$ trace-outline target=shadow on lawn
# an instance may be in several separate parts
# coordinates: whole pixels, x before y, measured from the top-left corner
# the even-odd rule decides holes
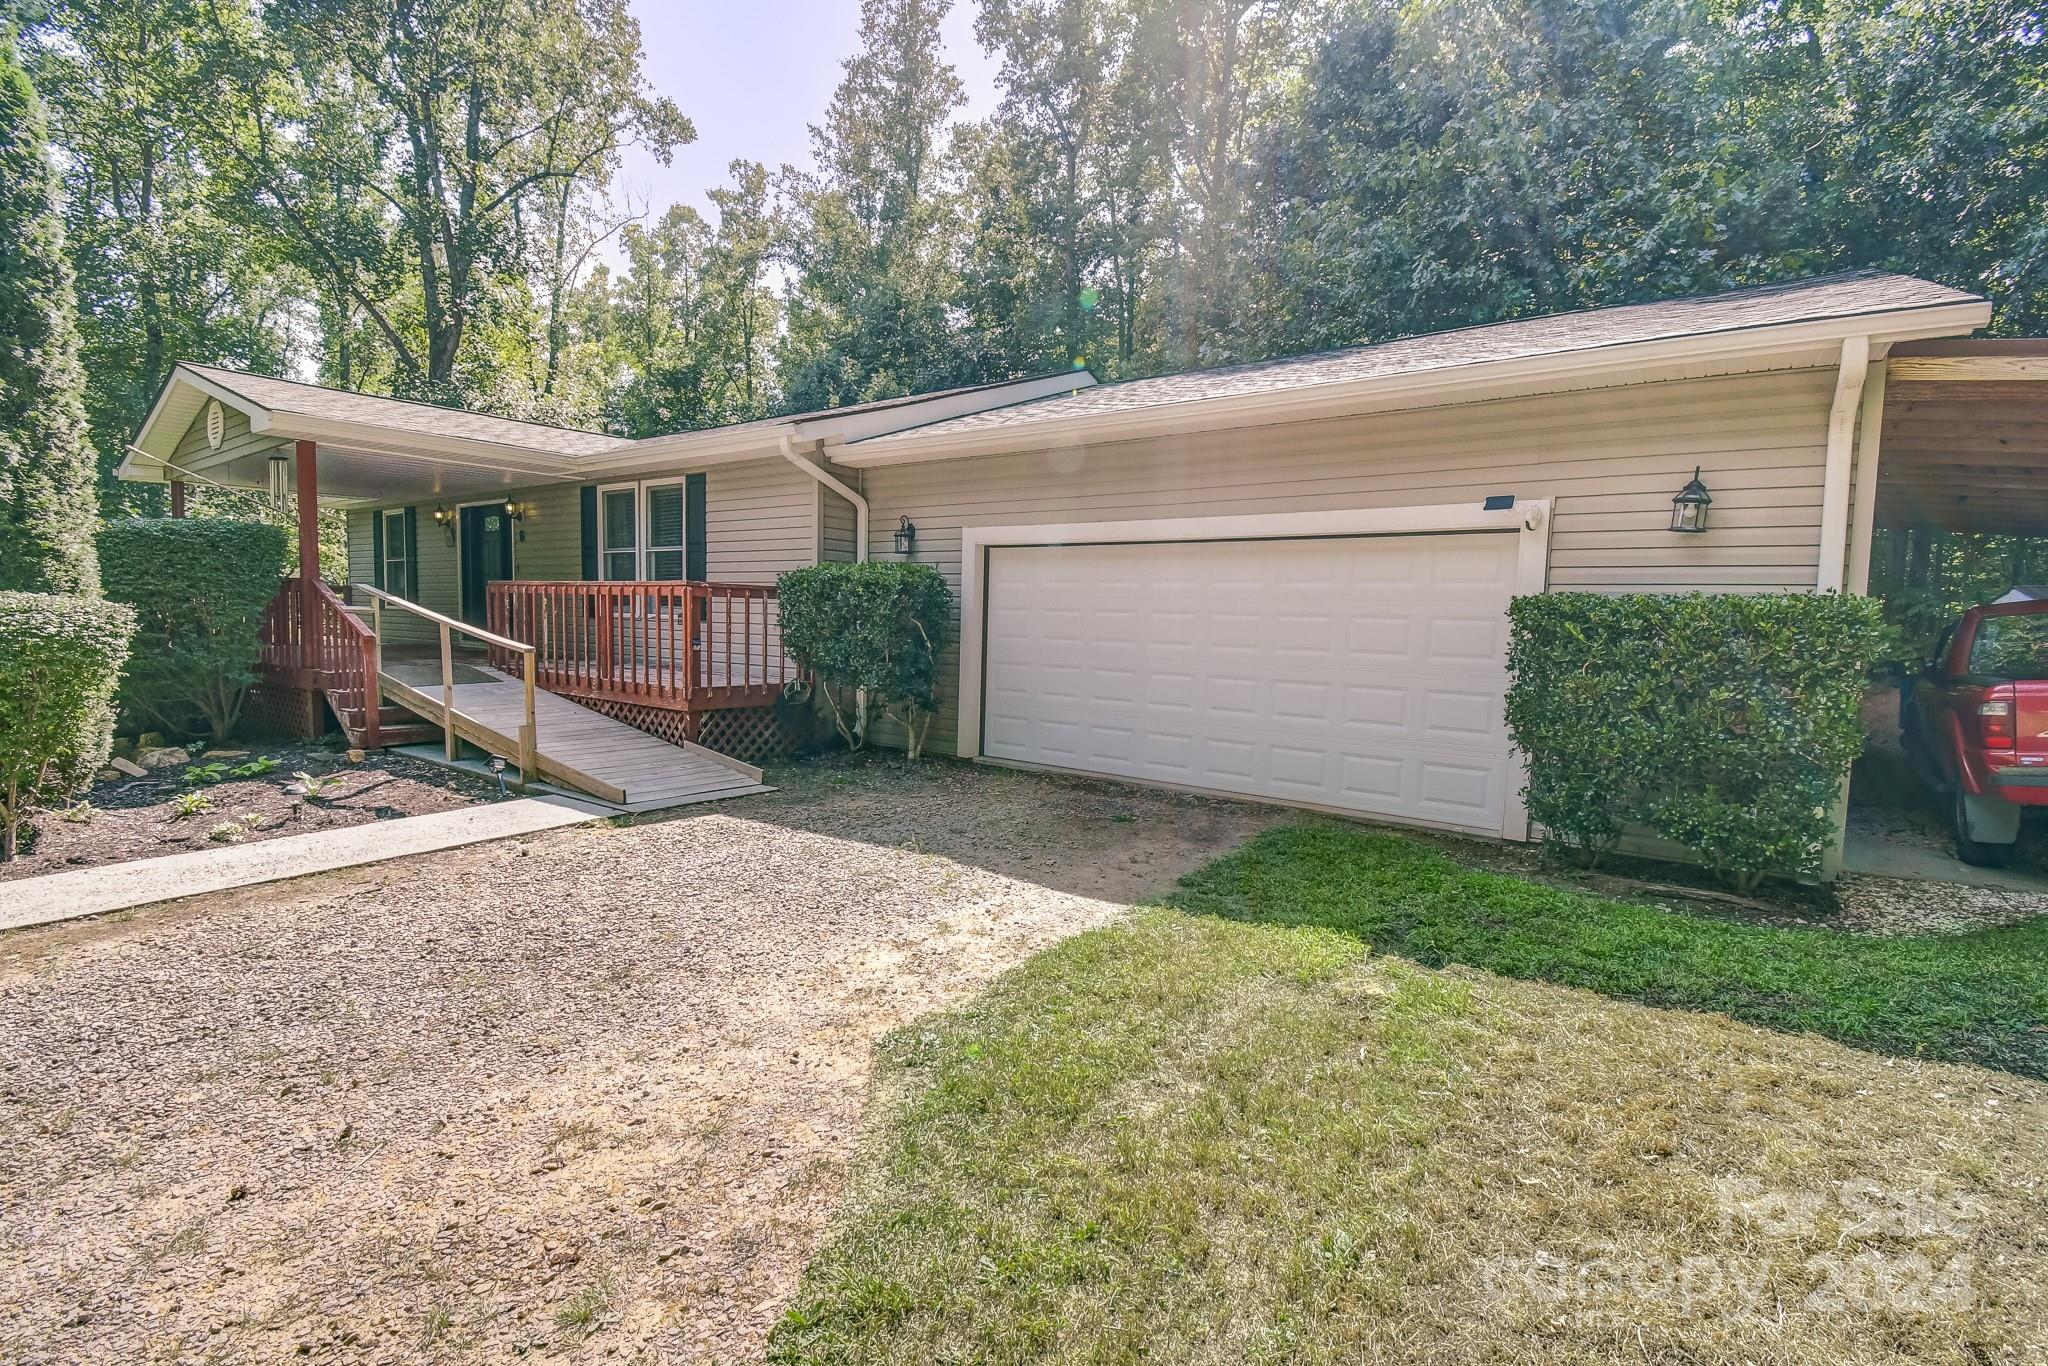
[[[1769,1028],[1814,1033],[1878,1052],[1980,1064],[2035,1078],[2048,1078],[2048,919],[1964,935],[1888,939],[1747,924],[1610,901],[1465,867],[1420,843],[1393,834],[1319,823],[1273,830],[1185,877],[1167,900],[1179,910],[1236,920],[1337,930],[1431,967],[1457,963],[1511,977],[1556,982],[1650,1005],[1714,1011]]]

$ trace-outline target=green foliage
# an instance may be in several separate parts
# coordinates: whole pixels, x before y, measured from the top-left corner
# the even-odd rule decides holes
[[[210,785],[225,781],[229,773],[228,766],[223,762],[216,761],[208,763],[190,765],[184,770],[183,781],[190,785]]]
[[[870,712],[878,709],[904,726],[910,758],[918,758],[938,702],[939,655],[951,619],[952,593],[937,570],[927,565],[880,561],[857,564],[826,563],[786,572],[777,581],[783,644],[800,668],[817,678],[843,738],[856,749],[866,742],[871,715],[845,716],[835,691],[866,690]]]
[[[285,537],[274,525],[218,519],[137,519],[111,523],[100,534],[100,552],[109,597],[135,606],[138,622],[134,660],[121,694],[123,710],[171,733],[189,734],[203,725],[215,741],[226,739],[237,721],[247,685],[254,680],[262,614],[280,586]]]
[[[43,117],[35,92],[16,59],[13,31],[0,21],[0,590],[97,595],[100,582],[92,538],[97,511],[93,493],[94,459],[86,437],[77,349],[73,282],[58,211],[59,184],[45,141]]]
[[[1690,848],[1745,890],[1770,873],[1814,874],[1833,836],[1832,806],[1863,739],[1859,710],[1867,673],[1888,639],[1874,600],[1830,595],[1618,595],[1559,593],[1518,598],[1512,606],[1507,721],[1529,764],[1528,811],[1550,839],[1592,858],[1611,847],[1626,826],[1639,825]]]
[[[168,819],[174,821],[205,813],[212,809],[213,803],[212,795],[200,789],[182,794],[173,799]]]
[[[135,626],[135,614],[124,606],[85,598],[0,591],[0,862],[13,856],[18,828],[31,813],[82,788],[110,754],[113,720],[113,698]]]
[[[1942,632],[1965,610],[1996,600],[2014,586],[2048,582],[2048,535],[2022,536],[1947,532],[1928,527],[1878,529],[1874,535],[1870,592],[1883,600],[1886,620],[1899,629],[1898,658],[1910,671],[1927,663]]]

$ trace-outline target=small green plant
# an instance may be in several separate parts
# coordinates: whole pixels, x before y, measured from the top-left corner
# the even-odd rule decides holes
[[[73,824],[89,824],[99,813],[89,800],[81,800],[76,803],[63,809],[60,813],[61,817],[65,822]]]
[[[248,812],[230,818],[218,824],[208,831],[208,840],[219,843],[238,843],[261,827],[263,817],[257,812]]]
[[[229,768],[224,762],[217,761],[209,763],[188,765],[182,777],[187,784],[214,784],[224,781],[229,775]]]
[[[204,791],[192,791],[180,795],[171,802],[170,819],[174,821],[206,813],[212,809],[212,797]]]
[[[314,802],[322,802],[336,795],[342,784],[344,775],[337,773],[319,776],[301,770],[294,773],[294,781],[286,790]]]
[[[279,760],[273,756],[261,756],[227,771],[230,777],[238,779],[247,779],[257,777],[272,772],[281,766]]]
[[[554,1317],[557,1326],[565,1331],[587,1335],[595,1330],[603,1313],[610,1305],[611,1289],[608,1280],[600,1279],[579,1291],[568,1299]]]

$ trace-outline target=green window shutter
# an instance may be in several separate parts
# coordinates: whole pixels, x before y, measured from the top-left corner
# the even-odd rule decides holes
[[[580,490],[581,578],[586,581],[598,580],[598,530],[597,489],[595,485],[584,485]]]
[[[404,509],[404,529],[406,548],[406,566],[408,582],[404,594],[409,600],[416,602],[420,601],[417,523],[417,507],[409,506]]]
[[[707,575],[706,533],[707,515],[707,475],[693,474],[686,477],[685,486],[686,518],[686,577],[692,581],[703,581]]]
[[[372,585],[379,589],[385,589],[385,545],[384,528],[385,512],[380,509],[371,513],[373,534],[372,539],[373,558],[372,563]]]

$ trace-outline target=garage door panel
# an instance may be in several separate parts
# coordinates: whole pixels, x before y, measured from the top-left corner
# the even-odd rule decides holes
[[[1504,721],[1506,614],[1519,559],[1514,534],[1172,544],[996,548],[988,559],[983,751],[998,757],[1483,830],[1499,830],[1510,794],[1509,743]]]

